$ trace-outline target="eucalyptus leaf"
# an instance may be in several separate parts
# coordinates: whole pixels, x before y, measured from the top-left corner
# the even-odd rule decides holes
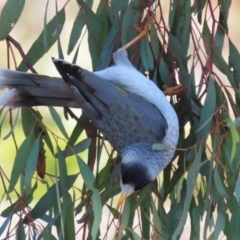
[[[23,10],[25,4],[25,0],[18,1],[12,0],[8,0],[3,7],[0,16],[0,30],[1,28],[0,35],[0,41],[5,39],[7,36],[9,34],[16,24]]]

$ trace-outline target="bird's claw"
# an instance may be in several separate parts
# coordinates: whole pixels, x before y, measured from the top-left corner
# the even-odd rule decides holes
[[[173,87],[169,87],[165,85],[163,85],[163,91],[166,96],[171,96],[176,95],[178,96],[185,92],[188,88],[189,87],[184,86],[180,84],[180,85],[175,86]]]

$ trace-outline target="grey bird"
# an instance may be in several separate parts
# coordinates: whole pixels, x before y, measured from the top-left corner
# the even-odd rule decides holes
[[[173,108],[166,98],[163,92],[152,81],[148,79],[134,67],[128,59],[126,50],[120,49],[113,54],[114,65],[103,70],[94,72],[90,72],[77,66],[58,59],[52,59],[62,78],[53,78],[41,75],[26,73],[3,69],[0,69],[0,89],[8,88],[8,91],[1,98],[1,105],[15,108],[19,107],[42,106],[60,106],[77,108],[81,108],[88,116],[93,123],[97,126],[107,139],[122,157],[121,174],[121,178],[120,182],[122,193],[121,202],[133,192],[143,188],[155,179],[158,175],[169,163],[173,157],[178,140],[179,132],[179,125],[177,116]],[[151,146],[155,143],[162,143],[168,147],[161,151],[154,151]]]

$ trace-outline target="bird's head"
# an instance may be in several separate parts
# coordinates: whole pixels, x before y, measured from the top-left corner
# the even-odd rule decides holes
[[[165,167],[161,162],[161,156],[157,153],[147,149],[148,148],[130,148],[122,155],[121,178],[120,182],[122,193],[118,203],[117,208],[119,208],[124,201],[130,194],[143,188],[153,181],[157,176],[161,170]]]
[[[122,193],[121,194],[117,207],[117,209],[121,206],[125,199],[134,192],[139,190],[143,188],[147,185],[152,181],[151,177],[149,175],[147,170],[143,165],[135,163],[124,163],[122,164],[121,173],[121,177],[120,184]]]
[[[140,163],[136,162],[132,162],[134,163],[123,163],[121,167],[121,180],[120,184],[121,186],[122,192],[128,196],[135,191],[137,191],[141,189],[147,185],[152,181],[152,179],[148,172],[148,170],[145,166]]]

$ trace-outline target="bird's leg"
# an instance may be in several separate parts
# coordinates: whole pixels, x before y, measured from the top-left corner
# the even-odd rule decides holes
[[[181,84],[173,87],[168,87],[167,85],[163,85],[162,87],[164,94],[169,96],[176,95],[180,95],[186,91],[188,87],[184,86],[182,86]]]
[[[145,22],[143,26],[138,26],[140,25],[134,24],[133,26],[139,33],[136,37],[129,42],[123,46],[122,47],[123,49],[127,49],[135,43],[142,38],[147,36],[149,31],[149,27],[152,22],[153,22],[154,18],[153,16],[151,17],[149,17]]]

